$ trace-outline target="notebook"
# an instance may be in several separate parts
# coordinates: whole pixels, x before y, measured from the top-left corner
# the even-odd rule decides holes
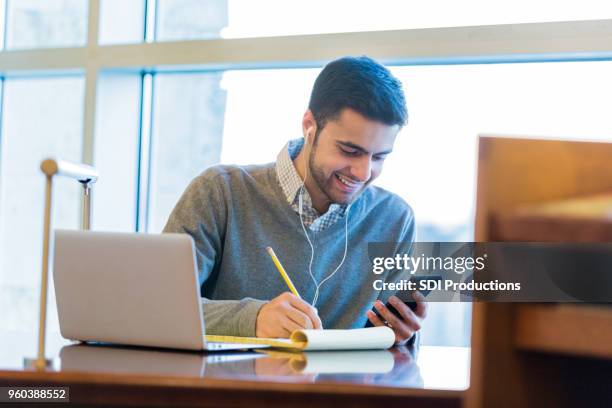
[[[358,329],[342,330],[302,330],[294,331],[288,339],[282,338],[266,338],[207,335],[205,339],[209,342],[235,343],[244,344],[258,344],[276,348],[302,350],[314,351],[315,350],[351,350],[386,349],[391,347],[395,341],[395,333],[389,328],[384,326],[382,327],[375,327]]]

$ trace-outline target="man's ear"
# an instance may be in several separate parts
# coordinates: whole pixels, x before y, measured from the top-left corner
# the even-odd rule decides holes
[[[314,143],[316,132],[316,124],[312,125],[314,126],[309,127],[306,131],[306,133],[305,138],[307,143],[312,146]]]
[[[307,144],[312,145],[314,141],[317,129],[317,125],[313,115],[311,111],[307,110],[304,115],[302,124],[304,133],[304,137]]]

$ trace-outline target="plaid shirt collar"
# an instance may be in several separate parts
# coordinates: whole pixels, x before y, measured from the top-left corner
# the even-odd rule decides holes
[[[277,156],[276,164],[275,168],[280,185],[284,193],[288,203],[299,214],[299,196],[302,185],[302,181],[292,161],[297,157],[304,144],[304,139],[300,138],[289,141]],[[303,220],[305,225],[315,232],[321,231],[339,220],[344,214],[347,206],[334,203],[330,205],[328,211],[322,215],[313,207],[311,198],[306,188],[303,189]]]

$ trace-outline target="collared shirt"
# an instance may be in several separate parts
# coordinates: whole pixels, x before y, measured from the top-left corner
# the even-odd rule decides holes
[[[302,190],[302,218],[304,225],[314,232],[319,232],[332,225],[343,217],[347,206],[335,203],[332,203],[325,214],[321,214],[313,207],[311,198],[306,188],[302,188],[303,183],[292,161],[297,157],[304,144],[304,138],[299,138],[288,142],[277,157],[276,164],[276,173],[281,187],[289,204],[299,215],[299,197]]]

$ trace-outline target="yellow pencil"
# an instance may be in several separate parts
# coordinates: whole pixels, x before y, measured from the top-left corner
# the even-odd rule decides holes
[[[301,299],[301,297],[298,292],[282,265],[275,254],[271,247],[267,247],[266,249],[279,272],[292,293],[297,297]]]

